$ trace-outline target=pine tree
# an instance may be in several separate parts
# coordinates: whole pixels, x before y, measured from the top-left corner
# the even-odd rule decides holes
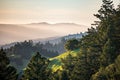
[[[116,51],[116,55],[119,55],[120,53],[119,54],[120,50],[120,44],[119,46],[120,42],[120,4],[119,4],[117,9],[116,10],[116,14],[112,16],[114,23],[114,32],[113,30],[114,33],[112,35],[115,46],[116,50],[114,51]]]
[[[93,15],[95,16],[100,20],[98,26],[97,27],[98,31],[97,29],[98,33],[99,38],[100,36],[99,40],[102,46],[103,45],[106,43],[108,36],[109,38],[108,34],[108,30],[110,23],[111,25],[111,20],[110,16],[114,14],[113,1],[109,0],[102,0],[103,2],[102,6],[101,7],[98,11],[98,14]]]
[[[93,75],[92,76],[91,80],[119,80],[120,78],[120,54],[115,60],[115,62],[111,64],[109,64],[109,65],[105,67],[101,67],[98,72]]]
[[[98,36],[99,36],[98,41],[101,46],[102,51],[100,52],[102,53],[101,57],[102,61],[101,59],[101,64],[102,66],[106,66],[114,62],[115,58],[117,57],[116,50],[116,46],[115,42],[116,43],[113,36],[116,31],[115,26],[115,22],[113,18],[113,17],[116,13],[116,11],[113,6],[114,6],[113,3],[113,1],[109,0],[103,0],[103,3],[99,11],[98,9],[98,11],[99,13],[94,15],[100,20],[99,23],[98,28],[97,26]]]
[[[104,21],[108,19],[110,15],[114,14],[114,8],[113,10],[114,5],[113,7],[113,1],[109,0],[102,0],[103,3],[101,7],[98,11],[100,13],[96,14],[93,14],[102,21]]]
[[[99,35],[102,34],[104,34],[104,36],[101,35],[102,36],[101,42],[104,41],[104,44],[102,43],[103,46],[100,47],[102,47],[102,51],[101,58],[102,56],[101,62],[102,60],[102,65],[98,71],[97,73],[92,76],[92,80],[119,80],[120,78],[120,70],[119,65],[120,59],[119,61],[120,56],[118,56],[120,53],[120,44],[119,46],[120,42],[120,6],[118,6],[118,8],[116,10],[114,9],[111,10],[111,14],[106,17],[103,17],[106,19],[101,19],[100,24],[98,25],[99,27],[98,32],[99,30]],[[108,7],[111,5],[107,6]],[[107,0],[109,1],[111,0]],[[112,4],[112,1],[111,2]],[[100,36],[99,37],[101,38]]]
[[[80,42],[76,39],[70,39],[72,40],[68,40],[65,45],[65,49],[68,50],[73,50],[79,48],[78,43]]]
[[[61,73],[66,75],[66,77],[64,75],[64,78],[61,74],[61,77],[65,79],[66,78],[68,79],[66,80],[73,80],[74,77],[71,75],[74,75],[73,72],[75,64],[74,63],[76,59],[77,58],[71,57],[73,56],[69,54],[66,58],[61,60],[63,64],[62,68],[63,66],[63,72]]]
[[[39,52],[37,52],[31,59],[30,61],[25,69],[24,73],[24,77],[23,80],[50,80],[48,79],[49,77],[50,71],[51,70],[47,69],[48,63],[49,61],[45,58],[41,56]]]
[[[0,80],[17,80],[17,74],[16,69],[12,66],[10,66],[10,61],[6,55],[6,54],[3,50],[2,48],[0,51]]]
[[[115,76],[116,80],[119,80],[120,78],[120,54],[115,61],[116,74]]]

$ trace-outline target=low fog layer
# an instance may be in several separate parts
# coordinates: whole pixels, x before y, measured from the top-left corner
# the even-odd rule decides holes
[[[52,37],[57,36],[55,37],[60,36],[62,36],[70,34],[78,33],[83,32],[87,30],[87,27],[85,26],[83,26],[71,23],[62,23],[56,24],[40,23],[31,23],[33,24],[28,24],[22,25],[24,24],[17,25],[13,24],[15,25],[11,24],[0,24],[0,45],[1,45],[14,42],[19,41],[27,40],[31,39],[44,38]]]

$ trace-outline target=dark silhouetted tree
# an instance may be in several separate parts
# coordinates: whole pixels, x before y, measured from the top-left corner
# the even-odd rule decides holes
[[[10,62],[7,56],[6,55],[6,54],[3,50],[2,48],[0,51],[0,80],[17,80],[17,73],[16,69],[12,66],[10,66]]]
[[[31,80],[49,80],[50,71],[51,70],[47,69],[49,61],[45,58],[41,56],[39,52],[37,52],[31,59],[26,68],[25,68],[23,80],[28,80],[26,79]]]
[[[73,50],[79,48],[78,45],[79,41],[76,39],[70,39],[72,40],[68,40],[65,45],[65,49],[68,50]]]

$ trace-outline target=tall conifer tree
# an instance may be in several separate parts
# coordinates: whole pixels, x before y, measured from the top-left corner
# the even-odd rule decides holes
[[[0,51],[0,80],[17,80],[17,73],[16,69],[12,66],[10,66],[10,61],[6,55],[6,54],[3,50],[2,48]]]
[[[47,69],[48,63],[49,61],[45,58],[41,56],[39,52],[37,52],[31,59],[26,68],[24,72],[24,75],[23,80],[50,80],[48,79],[49,77],[50,72],[49,74],[50,71]]]

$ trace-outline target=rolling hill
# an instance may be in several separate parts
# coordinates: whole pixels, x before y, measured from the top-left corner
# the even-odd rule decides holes
[[[62,64],[61,59],[65,59],[68,55],[70,55],[74,57],[78,55],[77,54],[81,51],[78,49],[77,50],[69,51],[66,52],[61,54],[62,55],[56,56],[58,57],[49,58],[50,62],[48,68],[51,68],[53,72],[56,72],[58,70],[62,70],[62,68],[63,62]]]

